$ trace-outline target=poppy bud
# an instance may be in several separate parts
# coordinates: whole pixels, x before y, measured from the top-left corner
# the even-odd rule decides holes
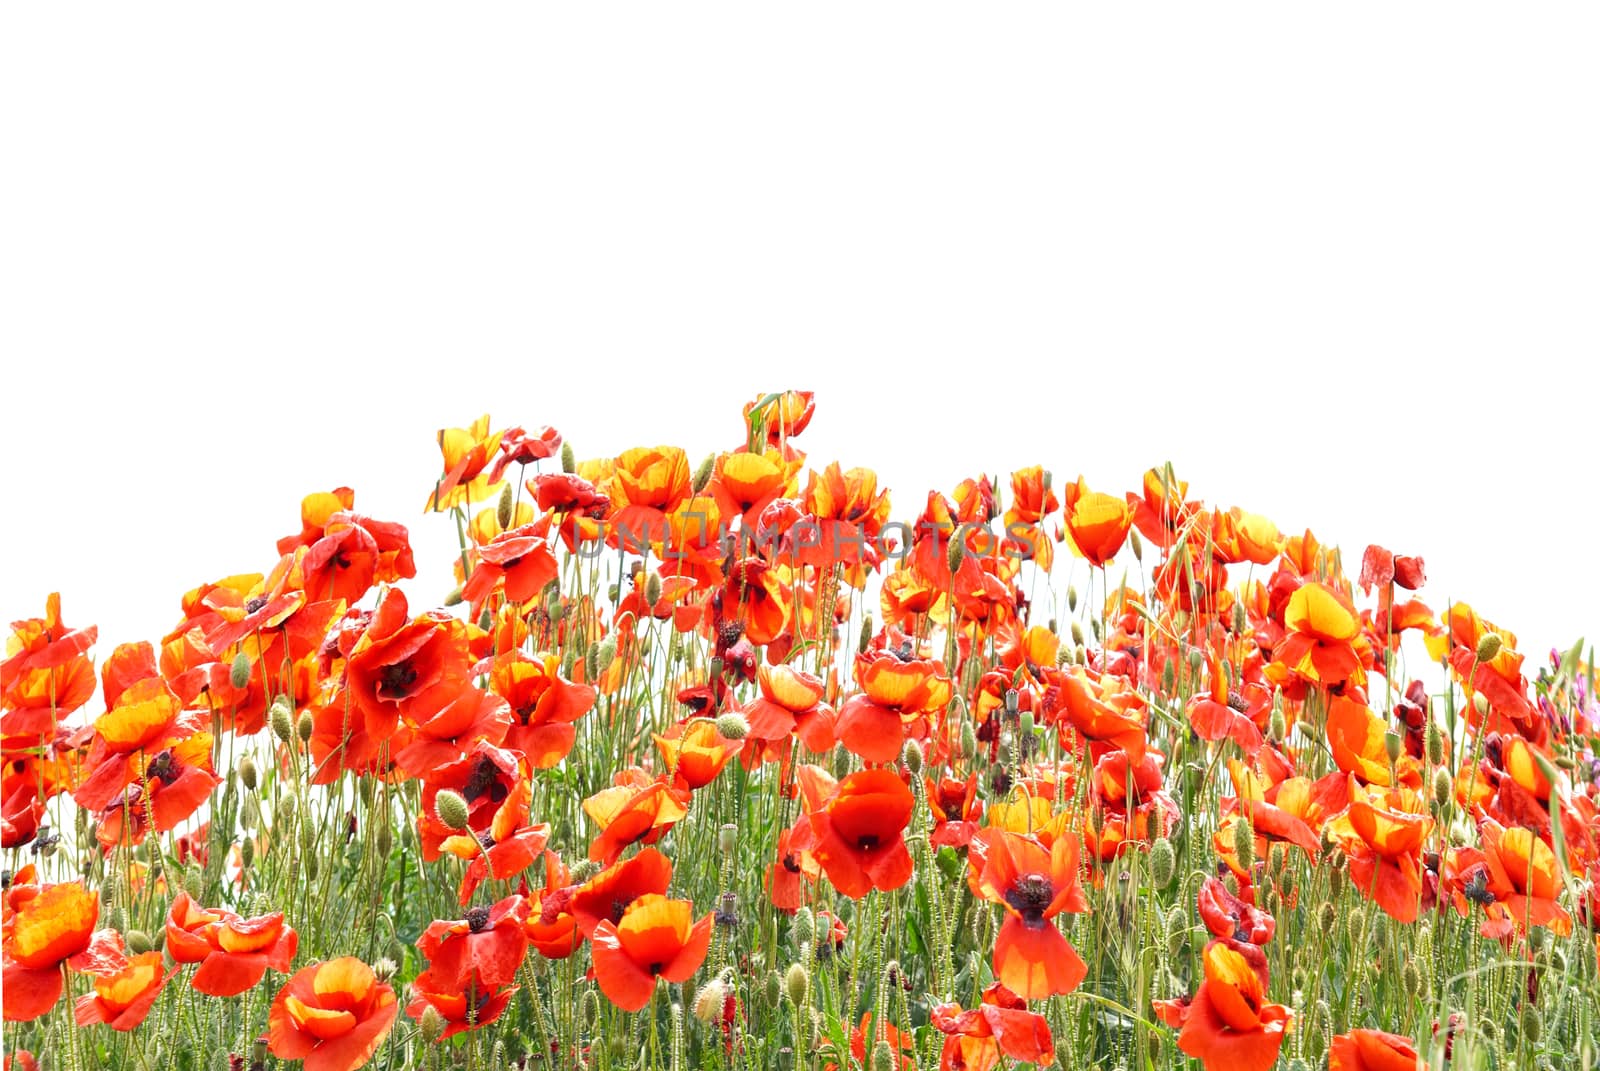
[[[699,465],[694,474],[692,484],[693,493],[698,494],[702,492],[709,483],[714,473],[717,455],[713,453],[707,455]]]
[[[1331,900],[1325,901],[1319,906],[1318,923],[1322,932],[1331,933],[1337,920],[1337,909]],[[1337,895],[1332,893],[1329,895]]]
[[[715,978],[699,989],[692,1003],[692,1012],[695,1018],[704,1023],[712,1023],[720,1017],[727,995],[726,987],[720,978]]]
[[[1443,762],[1444,754],[1444,744],[1442,732],[1437,722],[1430,719],[1428,723],[1425,735],[1426,752],[1430,763],[1436,766]]]
[[[1521,1010],[1520,1021],[1520,1029],[1522,1037],[1526,1040],[1529,1045],[1537,1044],[1542,1034],[1543,1023],[1538,1007],[1531,1003],[1524,1003]]]
[[[575,453],[570,442],[565,442],[562,447],[560,456],[562,471],[567,474],[576,474],[576,464]]]
[[[1411,1000],[1415,1001],[1421,996],[1423,989],[1423,982],[1420,969],[1414,959],[1407,959],[1402,967],[1401,977],[1403,990]]]
[[[652,571],[647,574],[644,591],[644,600],[647,607],[653,611],[660,600],[662,592],[662,579],[659,573]]]
[[[1499,652],[1503,644],[1503,638],[1496,632],[1486,632],[1479,640],[1476,647],[1475,655],[1478,662],[1488,662],[1493,660]]]
[[[873,617],[869,612],[864,617],[858,641],[858,653],[864,653],[869,648],[873,632]]]
[[[252,757],[247,754],[242,757],[238,766],[240,780],[246,790],[253,792],[258,786],[258,773],[256,765]]]
[[[1435,770],[1433,782],[1433,798],[1440,808],[1446,807],[1453,798],[1453,784],[1448,770],[1442,766]]]
[[[1090,621],[1090,630],[1095,640],[1098,642],[1102,640],[1102,626],[1099,619],[1095,618]]]
[[[498,525],[502,530],[510,528],[513,517],[513,491],[511,482],[507,482],[503,487],[498,500],[496,510],[496,520]]]
[[[275,735],[285,744],[291,743],[294,735],[293,703],[289,696],[281,695],[273,700],[269,712],[269,722]]]
[[[1247,617],[1243,602],[1235,602],[1233,609],[1233,631],[1235,635],[1242,635],[1245,631],[1247,623]]]
[[[1385,749],[1391,764],[1395,764],[1404,752],[1404,737],[1396,730],[1391,728],[1386,731],[1384,737]]]
[[[810,908],[802,905],[794,916],[790,931],[792,941],[797,948],[803,950],[809,949],[814,939],[815,928],[814,917]]]
[[[922,747],[916,740],[908,740],[902,751],[902,760],[913,777],[919,775],[924,767],[925,757]]]
[[[1076,621],[1072,621],[1070,629],[1070,633],[1072,641],[1075,646],[1080,646],[1084,644],[1084,633],[1080,623]]]
[[[1070,585],[1067,592],[1067,599],[1069,612],[1075,612],[1079,598],[1076,586]]]
[[[1313,722],[1303,718],[1296,721],[1296,728],[1303,736],[1314,739],[1318,736],[1317,727]]]
[[[253,837],[244,837],[240,846],[240,858],[242,867],[246,869],[250,868],[253,864],[255,856],[255,845]]]
[[[1204,665],[1204,655],[1200,650],[1196,649],[1190,652],[1189,656],[1190,680],[1197,680]]]
[[[1254,864],[1254,834],[1249,821],[1241,817],[1235,821],[1233,831],[1233,839],[1235,851],[1241,866],[1247,870]]]
[[[1370,932],[1370,943],[1375,946],[1382,946],[1387,942],[1389,935],[1389,915],[1385,912],[1380,911],[1373,914]]]
[[[946,553],[946,563],[951,573],[958,572],[964,560],[966,552],[965,540],[961,538],[952,538],[948,545]]]
[[[296,726],[296,733],[302,743],[308,742],[315,730],[315,725],[312,713],[308,710],[301,713]]]
[[[579,1016],[587,1030],[592,1030],[597,1022],[599,1013],[599,999],[593,989],[584,991],[579,1004]]]
[[[493,611],[486,605],[479,616],[477,624],[479,629],[488,632],[492,627],[494,619]]]
[[[126,933],[127,948],[130,952],[136,955],[151,951],[154,947],[151,937],[145,932],[141,930],[131,930]]]
[[[603,675],[615,660],[617,649],[616,639],[608,638],[593,649],[595,653],[595,678]]]
[[[248,686],[252,667],[249,657],[244,651],[240,651],[235,657],[232,663],[230,673],[230,683],[234,689],[241,690]]]
[[[598,873],[601,869],[600,865],[592,860],[586,859],[579,859],[570,867],[569,878],[572,885],[580,885],[586,883]]]
[[[1170,657],[1164,660],[1161,678],[1161,690],[1164,695],[1171,695],[1175,691],[1176,679],[1174,663]]]
[[[718,733],[727,740],[734,741],[742,740],[748,735],[750,727],[748,721],[744,715],[737,711],[728,711],[718,716],[715,720],[715,726]]]
[[[784,990],[792,1004],[797,1007],[804,1006],[809,994],[810,984],[810,974],[802,963],[794,963],[789,967],[784,979]]]
[[[1175,873],[1176,863],[1175,853],[1171,843],[1167,838],[1161,837],[1154,842],[1150,855],[1151,875],[1156,889],[1164,889],[1170,884]]]
[[[424,1043],[431,1044],[437,1041],[447,1027],[447,1023],[442,1013],[430,1003],[423,1012],[420,1022],[420,1033]]]
[[[970,721],[965,721],[961,723],[960,747],[963,758],[969,761],[976,757],[978,750],[978,743],[974,728]]]
[[[391,827],[386,823],[379,826],[375,840],[375,850],[380,858],[387,858],[391,853],[393,844]]]
[[[444,603],[444,607],[453,607],[461,604],[464,600],[461,586],[457,585],[445,596]]]
[[[304,853],[305,860],[304,862],[306,875],[309,881],[315,882],[318,879],[320,871],[320,864],[319,857],[315,854],[308,851]]]
[[[896,1064],[894,1051],[887,1039],[879,1039],[875,1045],[872,1052],[871,1071],[894,1071]]]
[[[435,813],[443,824],[452,830],[463,831],[468,828],[469,818],[469,810],[467,802],[457,791],[444,789],[437,794],[435,804]]]
[[[1143,546],[1141,537],[1136,529],[1129,531],[1129,543],[1136,560],[1142,563]]]

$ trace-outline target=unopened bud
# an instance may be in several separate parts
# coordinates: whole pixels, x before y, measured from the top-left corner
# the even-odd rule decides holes
[[[749,723],[744,714],[737,711],[727,711],[717,717],[714,722],[717,732],[726,739],[732,741],[744,740],[750,731]]]
[[[1318,923],[1322,933],[1331,934],[1337,921],[1337,910],[1331,900],[1322,903],[1319,907]]]
[[[795,914],[790,931],[792,940],[796,947],[802,951],[810,947],[815,938],[815,923],[811,908],[802,906]]]
[[[858,641],[858,653],[864,653],[870,645],[873,632],[873,616],[869,613],[864,617]]]
[[[232,663],[230,673],[230,683],[235,690],[243,690],[248,686],[252,667],[249,657],[244,651],[240,651],[235,657]]]
[[[1175,853],[1171,843],[1167,838],[1161,837],[1154,842],[1150,855],[1151,876],[1156,889],[1165,889],[1171,882],[1175,873],[1176,863]]]
[[[1070,629],[1070,633],[1073,644],[1079,646],[1084,644],[1085,635],[1081,625],[1078,621],[1072,621]]]
[[[137,929],[127,931],[126,936],[128,951],[137,955],[153,950],[154,945],[148,933]]]
[[[393,839],[391,827],[386,822],[378,826],[375,838],[375,851],[380,859],[387,858],[391,853],[393,845]]]
[[[698,494],[704,490],[711,480],[715,470],[716,457],[714,453],[706,456],[694,473],[692,484],[693,493]]]
[[[946,556],[946,564],[952,574],[959,571],[966,554],[966,547],[964,539],[959,536],[951,539],[947,547]]]
[[[601,868],[597,862],[587,859],[580,859],[572,864],[569,873],[570,882],[574,885],[585,884],[600,872]]]
[[[718,829],[718,847],[720,852],[725,855],[732,853],[737,845],[738,827],[735,823],[725,823]]]
[[[1176,676],[1174,662],[1170,657],[1164,660],[1161,676],[1161,689],[1163,694],[1169,696],[1174,693],[1176,685]]]
[[[457,585],[448,592],[444,599],[444,607],[453,607],[461,604],[464,600],[461,586]]]
[[[468,829],[469,817],[469,807],[463,796],[452,789],[442,789],[437,794],[434,807],[436,815],[445,826],[453,830],[462,831]]]
[[[1254,834],[1249,820],[1239,816],[1235,821],[1233,831],[1233,843],[1240,866],[1247,870],[1254,864]]]
[[[715,978],[699,989],[692,1003],[692,1013],[697,1020],[706,1023],[711,1023],[720,1019],[727,995],[727,988],[720,978]]]
[[[803,1007],[808,997],[810,988],[810,974],[802,963],[795,963],[790,966],[784,978],[784,990],[792,1004],[798,1007]]]
[[[617,645],[615,638],[608,638],[591,650],[595,651],[595,677],[597,678],[605,673],[616,659]]]
[[[255,844],[254,837],[243,837],[240,847],[240,860],[243,868],[248,869],[253,865],[255,858]]]
[[[1427,725],[1425,736],[1426,751],[1430,764],[1437,766],[1443,762],[1444,756],[1444,742],[1442,730],[1437,722],[1430,718]]]
[[[238,766],[240,780],[245,790],[254,792],[258,785],[258,771],[252,756],[247,754],[242,757]]]
[[[504,530],[510,528],[513,517],[513,488],[511,482],[507,482],[503,487],[498,500],[496,510],[496,520],[500,529]]]
[[[441,1012],[430,1003],[425,1009],[420,1020],[420,1033],[424,1043],[431,1044],[438,1040],[447,1027],[447,1022]]]
[[[576,463],[575,454],[571,442],[565,442],[562,447],[560,456],[562,471],[568,474],[572,474],[576,473]]]
[[[1067,599],[1069,612],[1075,612],[1078,603],[1079,597],[1076,587],[1073,585],[1069,585],[1067,593]]]
[[[646,577],[644,592],[645,606],[653,611],[661,599],[663,581],[659,573],[651,570]]]
[[[595,1027],[599,1014],[599,999],[593,989],[584,991],[579,1004],[579,1016],[587,1030],[591,1030]]]
[[[1441,766],[1435,769],[1433,780],[1433,798],[1440,808],[1446,807],[1454,797],[1454,787],[1448,769]]]
[[[492,610],[486,605],[478,617],[477,624],[479,629],[486,632],[491,630],[494,622],[494,615]]]
[[[1385,749],[1391,764],[1396,763],[1404,752],[1404,739],[1401,733],[1391,728],[1386,731],[1384,737]]]
[[[1492,661],[1497,655],[1503,646],[1503,638],[1496,632],[1487,632],[1479,639],[1475,652],[1477,661],[1481,663]]]
[[[315,730],[315,723],[312,713],[308,710],[301,713],[296,725],[296,733],[302,743],[309,741]]]
[[[1541,1015],[1537,1006],[1531,1002],[1523,1004],[1520,1016],[1520,1029],[1522,1038],[1531,1046],[1537,1044],[1543,1033],[1543,1024]]]
[[[902,760],[913,777],[920,775],[924,766],[925,758],[924,752],[919,742],[915,740],[908,740],[902,750]]]
[[[975,730],[970,721],[963,721],[960,736],[960,744],[962,756],[969,762],[978,755],[978,741],[976,737]]]
[[[275,735],[285,744],[291,743],[294,736],[294,714],[293,703],[289,696],[281,695],[274,699],[269,710],[269,722]]]
[[[1139,532],[1136,530],[1130,530],[1129,537],[1130,535],[1129,543],[1136,560],[1142,563],[1143,545]]]
[[[894,1050],[887,1039],[879,1039],[872,1050],[871,1071],[895,1071],[896,1065]]]
[[[1423,982],[1420,970],[1414,959],[1407,959],[1402,966],[1401,978],[1403,991],[1413,1000],[1418,999],[1423,992]]]
[[[1235,602],[1233,608],[1233,631],[1235,635],[1243,635],[1247,624],[1247,617],[1243,602]]]

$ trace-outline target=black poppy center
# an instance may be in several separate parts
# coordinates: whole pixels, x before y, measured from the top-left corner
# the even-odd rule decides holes
[[[1048,876],[1036,872],[1018,877],[1005,894],[1005,901],[1020,914],[1025,924],[1037,928],[1044,924],[1044,913],[1051,903],[1054,893],[1052,882]]]
[[[418,678],[418,671],[408,661],[385,666],[381,672],[378,692],[381,697],[398,699],[407,696]]]
[[[471,909],[467,912],[465,918],[472,933],[480,933],[488,926],[490,912],[487,907],[479,906]]]
[[[462,796],[470,803],[476,801],[492,788],[497,782],[498,769],[492,761],[485,757],[480,757],[475,765],[469,778],[462,789]]]

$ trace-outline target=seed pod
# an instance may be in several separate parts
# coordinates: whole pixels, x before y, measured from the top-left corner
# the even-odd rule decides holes
[[[252,668],[251,662],[248,656],[244,651],[240,651],[233,660],[230,671],[230,683],[235,690],[243,690],[248,686]]]
[[[738,827],[735,823],[725,823],[718,829],[718,847],[720,852],[725,855],[729,854],[737,847]]]

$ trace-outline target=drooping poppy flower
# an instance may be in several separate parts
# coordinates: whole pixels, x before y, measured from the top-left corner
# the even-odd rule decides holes
[[[163,975],[163,957],[159,951],[149,951],[128,959],[121,965],[91,972],[93,992],[78,998],[75,1005],[75,1022],[80,1026],[104,1023],[119,1031],[131,1031],[144,1021],[166,983],[178,971],[176,965]]]
[[[502,431],[499,445],[500,454],[489,472],[490,481],[498,481],[511,463],[525,465],[556,456],[561,450],[563,438],[560,432],[549,426],[540,426],[531,436],[520,426],[513,426]]]
[[[890,769],[861,770],[837,782],[817,766],[804,766],[799,774],[808,812],[803,829],[792,845],[810,851],[840,894],[856,899],[875,887],[886,892],[904,886],[913,875],[913,862],[903,837],[914,807],[914,796]]]
[[[1275,931],[1275,920],[1271,915],[1230,892],[1225,884],[1216,877],[1207,877],[1202,884],[1198,897],[1199,914],[1206,927],[1216,936],[1240,942],[1263,945],[1270,941]]]
[[[986,849],[977,891],[983,898],[1003,905],[1007,916],[995,940],[993,967],[1000,983],[1027,1000],[1072,993],[1087,975],[1087,966],[1052,920],[1062,912],[1082,913],[1089,909],[1079,877],[1080,845],[1076,835],[1068,833],[1058,836],[1048,851],[1033,839],[1001,830],[983,833]]]
[[[929,716],[941,712],[951,699],[953,684],[940,663],[929,660],[903,658],[889,651],[870,651],[855,658],[855,676],[863,691],[851,697],[841,706],[834,726],[838,741],[853,753],[870,762],[891,762],[899,757],[906,739],[908,726],[925,722]]]
[[[1334,1037],[1330,1043],[1328,1071],[1420,1071],[1426,1066],[1408,1037],[1371,1029],[1355,1029]]]
[[[153,754],[141,751],[127,761],[129,782],[120,794],[107,802],[98,815],[96,838],[103,847],[139,844],[150,830],[169,832],[193,815],[208,798],[221,779],[213,772],[211,760],[213,740],[210,732],[191,731],[185,736],[171,736],[161,741]]]
[[[490,419],[488,414],[482,414],[470,427],[441,429],[437,436],[445,471],[429,497],[425,511],[442,511],[469,501],[485,501],[498,484],[499,478],[485,471],[499,447],[503,432],[489,433]]]
[[[549,824],[529,822],[531,789],[527,779],[520,779],[497,810],[488,831],[457,833],[441,842],[441,850],[468,861],[459,892],[459,903],[465,907],[480,884],[486,880],[512,878],[536,861],[549,838]]]
[[[648,1004],[659,977],[678,984],[694,976],[707,955],[712,934],[713,915],[709,912],[697,922],[692,920],[693,903],[649,892],[633,901],[624,911],[619,924],[605,918],[597,926],[592,937],[595,977],[603,993],[618,1007],[634,1013]]]
[[[545,854],[546,874],[545,885],[536,894],[532,910],[524,926],[530,945],[547,959],[563,959],[575,952],[585,939],[577,918],[569,907],[573,893],[569,871],[556,854],[547,850]]]
[[[392,987],[378,979],[370,967],[352,956],[310,965],[295,973],[277,994],[269,1012],[269,1051],[282,1060],[304,1060],[304,1071],[353,1071],[369,1062],[391,1029],[399,1007]]]
[[[491,986],[472,983],[453,983],[444,976],[430,968],[419,975],[410,985],[411,998],[406,1007],[407,1015],[420,1022],[430,1008],[441,1015],[446,1025],[435,1042],[441,1043],[457,1034],[481,1028],[494,1022],[506,1009],[520,986]]]
[[[511,982],[525,959],[528,942],[524,924],[530,913],[529,901],[520,895],[512,895],[491,906],[480,906],[469,909],[462,920],[440,920],[432,922],[417,941],[417,947],[429,962],[428,971],[444,989],[435,992],[476,985],[479,989],[488,990]]]
[[[1221,939],[1208,943],[1202,958],[1204,978],[1192,1001],[1153,1001],[1156,1012],[1167,1025],[1180,1028],[1177,1045],[1181,1051],[1200,1060],[1207,1071],[1267,1071],[1276,1063],[1291,1017],[1288,1008],[1265,1001],[1264,968],[1244,952],[1254,945],[1235,946]]]
[[[3,1016],[5,1021],[31,1021],[49,1012],[59,999],[64,985],[61,964],[88,950],[100,909],[100,898],[77,882],[43,886],[19,905],[10,919],[3,943]]]
[[[357,602],[377,583],[389,583],[414,577],[416,572],[407,529],[398,523],[382,521],[351,512],[342,511],[328,516],[322,535],[306,549],[299,560],[300,586],[310,599]]]
[[[998,982],[984,990],[982,1001],[976,1008],[968,1011],[953,1003],[942,1004],[932,1009],[931,1024],[946,1036],[941,1052],[940,1071],[990,1071],[998,1062],[1000,1053],[1019,1063],[1047,1064],[1053,1058],[1054,1046],[1052,1034],[1044,1016],[1027,1010],[1025,1001]]]
[[[797,436],[807,427],[815,412],[815,396],[813,391],[786,390],[780,393],[770,394],[746,404],[743,410],[746,426],[753,429],[759,425],[764,431],[764,441],[771,446],[777,446]]]
[[[664,779],[652,779],[636,768],[617,774],[614,785],[587,798],[583,805],[585,812],[602,830],[591,844],[589,858],[605,867],[615,862],[625,848],[634,843],[652,844],[687,814],[690,792]]]

